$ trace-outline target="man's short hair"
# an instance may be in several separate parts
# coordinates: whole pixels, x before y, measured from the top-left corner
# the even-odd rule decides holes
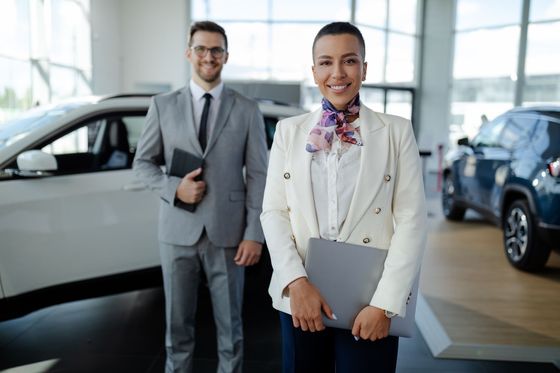
[[[312,55],[314,59],[314,52],[315,46],[318,40],[322,37],[328,35],[332,35],[349,34],[354,36],[357,38],[360,45],[360,51],[364,60],[365,60],[365,42],[361,32],[357,27],[348,22],[333,22],[326,25],[320,29],[315,38],[313,42],[312,49]]]
[[[192,43],[193,35],[198,31],[203,31],[219,33],[223,36],[225,44],[225,50],[228,51],[228,42],[226,34],[224,28],[214,22],[210,21],[198,21],[191,25],[190,31],[190,35],[188,45],[192,47]]]

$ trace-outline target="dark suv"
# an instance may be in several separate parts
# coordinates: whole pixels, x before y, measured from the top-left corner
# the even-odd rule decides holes
[[[552,249],[560,248],[560,107],[522,107],[513,109],[482,126],[480,131],[470,142],[465,138],[458,140],[459,147],[446,155],[446,165],[443,175],[442,207],[445,217],[450,220],[462,220],[467,208],[474,209],[490,220],[502,227],[505,252],[510,263],[517,268],[528,271],[535,271],[544,267]]]

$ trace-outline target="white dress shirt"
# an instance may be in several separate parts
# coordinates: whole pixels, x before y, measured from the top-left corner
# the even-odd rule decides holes
[[[332,146],[330,151],[322,150],[315,152],[312,157],[311,168],[311,179],[314,202],[319,228],[320,237],[329,240],[337,240],[343,224],[347,216],[358,176],[362,146],[342,142],[336,134],[333,138]],[[354,126],[359,126],[359,118],[353,122]]]
[[[204,95],[205,93],[209,93],[212,97],[210,105],[207,127],[208,132],[207,135],[207,139],[210,139],[213,128],[216,120],[219,107],[221,100],[221,94],[225,83],[221,82],[215,87],[207,92],[191,79],[189,85],[191,93],[192,104],[194,117],[193,121],[197,135],[200,127],[200,122],[205,102]]]

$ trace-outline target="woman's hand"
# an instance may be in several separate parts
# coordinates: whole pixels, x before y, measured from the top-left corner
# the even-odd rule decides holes
[[[321,295],[317,288],[310,283],[307,278],[301,277],[288,285],[293,324],[296,328],[300,327],[304,331],[312,331],[310,332],[320,331],[325,329],[322,319],[321,310],[331,319],[336,319],[329,306]]]
[[[367,306],[361,310],[355,319],[352,330],[352,334],[357,338],[374,341],[388,336],[391,320],[385,316],[384,310],[371,306]]]

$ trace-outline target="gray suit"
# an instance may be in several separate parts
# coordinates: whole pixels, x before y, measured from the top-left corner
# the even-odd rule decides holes
[[[166,337],[168,371],[190,371],[192,367],[192,353],[194,349],[194,320],[199,274],[201,267],[205,272],[209,282],[218,334],[219,371],[240,371],[242,355],[241,307],[244,269],[234,264],[233,259],[238,244],[242,240],[265,241],[259,219],[266,176],[267,150],[263,119],[256,103],[225,87],[222,93],[220,107],[203,155],[195,128],[190,90],[186,87],[179,90],[154,97],[147,115],[145,128],[140,138],[133,166],[139,178],[160,195],[159,236],[166,301],[167,330]],[[203,179],[206,183],[206,194],[193,213],[176,207],[175,194],[181,179],[164,173],[161,165],[169,167],[175,147],[204,158]]]

